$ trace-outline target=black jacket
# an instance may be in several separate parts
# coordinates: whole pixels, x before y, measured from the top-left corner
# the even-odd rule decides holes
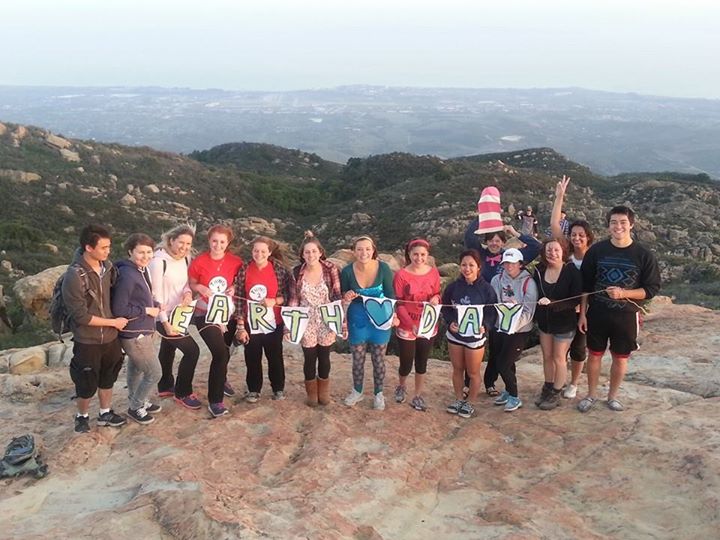
[[[579,297],[582,293],[582,275],[572,262],[566,262],[563,267],[556,283],[549,285],[544,281],[546,267],[542,264],[537,268],[533,278],[538,288],[538,299],[546,297],[554,302],[546,306],[537,305],[534,318],[542,332],[550,334],[558,334],[570,332],[576,328],[577,322],[576,306],[581,302]]]

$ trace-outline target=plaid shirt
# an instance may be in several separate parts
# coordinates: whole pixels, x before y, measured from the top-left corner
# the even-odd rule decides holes
[[[320,260],[322,271],[322,277],[328,289],[330,302],[336,301],[342,299],[339,271],[337,267],[332,262],[325,260]],[[298,305],[301,294],[302,281],[306,268],[306,264],[304,264],[295,267],[293,271],[296,286],[295,293],[295,304],[291,305]]]
[[[278,285],[278,296],[283,296],[283,305],[296,305],[295,292],[296,288],[294,279],[292,273],[285,268],[281,263],[271,260],[267,261],[273,266]],[[249,264],[241,267],[236,276],[234,284],[234,299],[236,306],[235,317],[239,325],[243,325],[245,318],[245,313],[247,309],[247,301],[245,288],[246,282],[246,272],[249,265],[255,265],[253,260]]]

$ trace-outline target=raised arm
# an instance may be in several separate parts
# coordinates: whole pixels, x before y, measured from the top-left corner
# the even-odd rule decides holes
[[[550,218],[551,232],[553,238],[560,239],[565,237],[560,224],[561,217],[561,213],[564,201],[565,194],[570,180],[570,177],[563,175],[561,180],[557,184],[555,192],[555,198]]]

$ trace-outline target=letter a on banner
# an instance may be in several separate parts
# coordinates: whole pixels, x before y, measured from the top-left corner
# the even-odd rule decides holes
[[[479,337],[483,335],[482,323],[483,321],[483,305],[456,305],[458,316],[458,332],[461,336],[468,337]]]
[[[256,302],[248,301],[248,319],[247,319],[251,334],[267,334],[273,332],[276,328],[276,323],[273,311],[265,306],[266,305]]]
[[[512,334],[516,333],[521,315],[522,311],[522,304],[509,304],[506,303],[494,305],[498,314],[498,330],[503,333]]]
[[[179,305],[174,308],[171,313],[168,322],[179,334],[187,335],[196,303],[196,301],[192,301],[189,305]]]
[[[281,315],[286,328],[289,329],[289,341],[294,344],[299,344],[307,328],[309,317],[310,307],[281,307]]]
[[[427,339],[429,339],[436,334],[440,311],[442,307],[441,305],[434,305],[425,301],[423,304],[423,308],[418,326],[417,337]]]
[[[213,294],[208,301],[208,306],[205,321],[209,324],[227,325],[234,310],[234,304],[231,297],[223,294]]]
[[[337,301],[319,306],[319,310],[322,321],[329,329],[337,335],[342,335],[343,330],[344,312],[342,306],[342,302],[339,300]]]

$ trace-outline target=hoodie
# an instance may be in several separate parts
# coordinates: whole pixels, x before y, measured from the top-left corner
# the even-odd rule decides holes
[[[442,296],[442,307],[441,311],[443,318],[448,326],[454,322],[458,322],[458,315],[454,305],[484,305],[483,314],[483,325],[486,329],[495,328],[497,313],[493,305],[497,302],[496,294],[492,287],[480,276],[471,284],[461,275],[458,279],[448,285]],[[477,341],[476,337],[468,337],[452,332],[448,329],[455,341],[469,343]]]
[[[118,279],[112,289],[112,311],[117,316],[130,319],[127,325],[119,334],[121,339],[132,339],[140,336],[153,334],[155,329],[154,318],[146,313],[146,308],[156,306],[152,296],[149,274],[146,269],[142,269],[127,258],[116,263],[116,267],[118,271]]]
[[[516,278],[512,278],[504,270],[492,278],[491,285],[497,295],[499,303],[518,303],[523,305],[516,333],[528,332],[532,330],[533,324],[533,319],[538,298],[537,287],[530,273],[526,270],[522,269]]]
[[[110,261],[103,261],[100,274],[93,270],[83,257],[84,249],[78,248],[74,255],[73,261],[65,275],[62,285],[62,295],[65,306],[70,318],[70,328],[73,333],[73,340],[79,343],[88,344],[104,344],[117,339],[118,332],[114,327],[104,326],[88,326],[92,317],[113,318],[114,316],[111,310],[110,291],[117,273]],[[90,291],[85,291],[85,283],[79,272],[85,272]],[[72,266],[79,266],[79,271],[73,271]]]
[[[188,281],[188,271],[190,260],[189,256],[178,259],[173,258],[165,249],[159,248],[148,266],[149,273],[151,280],[153,296],[160,308],[160,312],[157,319],[160,323],[168,321],[169,315],[176,306],[180,304],[185,293],[191,293]]]

